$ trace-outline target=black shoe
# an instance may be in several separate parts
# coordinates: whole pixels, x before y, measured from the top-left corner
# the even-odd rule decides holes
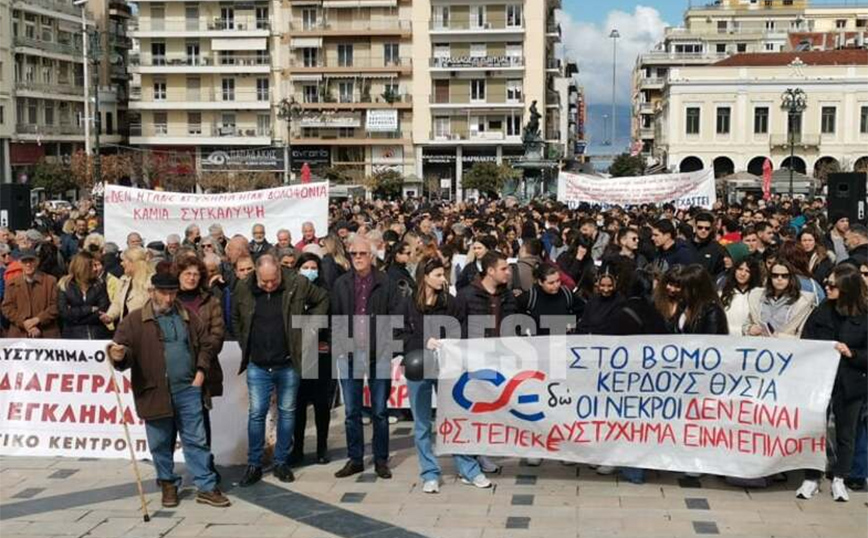
[[[334,476],[337,478],[344,478],[360,473],[364,471],[364,467],[362,463],[353,462],[352,459],[345,464],[343,468],[336,472]]]
[[[866,487],[866,479],[852,479],[848,478],[844,480],[844,482],[846,487],[851,490],[856,491],[863,491]]]
[[[282,482],[287,483],[293,482],[295,479],[294,475],[289,465],[285,464],[281,464],[276,466],[274,470],[274,476]]]
[[[321,455],[317,457],[316,463],[319,465],[324,465],[329,464],[331,460],[330,459],[327,455]]]
[[[289,456],[288,463],[291,465],[299,465],[303,463],[304,457],[303,452],[292,451]]]
[[[375,472],[378,477],[382,479],[392,479],[392,474],[387,464],[384,460],[383,462],[379,462],[375,463]]]
[[[254,466],[248,466],[243,477],[238,483],[239,487],[248,487],[254,485],[262,479],[262,468]]]

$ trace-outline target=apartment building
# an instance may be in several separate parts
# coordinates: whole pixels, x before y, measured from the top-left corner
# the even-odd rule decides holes
[[[283,169],[283,149],[274,145],[273,133],[278,77],[279,34],[276,30],[281,19],[279,1],[215,1],[205,0],[198,2],[137,0],[137,16],[131,20],[129,35],[136,41],[129,70],[133,77],[129,100],[130,118],[130,143],[155,152],[171,152],[188,155],[197,163],[196,170],[226,169],[279,171]]]
[[[414,74],[413,36],[419,30],[413,17],[414,6],[427,4],[418,0],[334,0],[314,1],[290,0],[284,12],[287,25],[283,28],[280,44],[289,53],[281,64],[284,86],[298,111],[288,124],[282,121],[274,136],[281,139],[289,132],[293,170],[297,173],[305,163],[314,168],[336,167],[355,182],[382,171],[394,170],[406,177],[415,173],[413,145],[414,100],[412,83]]]
[[[709,65],[734,54],[779,52],[793,49],[788,37],[795,33],[838,33],[839,47],[862,45],[868,35],[868,4],[854,1],[849,5],[811,5],[808,0],[719,0],[709,5],[689,8],[685,13],[683,26],[667,28],[662,42],[652,51],[638,56],[633,73],[633,111],[632,134],[634,140],[643,140],[645,154],[654,153],[655,139],[654,124],[669,72],[676,67]]]
[[[13,44],[11,29],[11,0],[0,0],[0,183],[11,181],[12,175],[10,156],[10,144],[14,131],[14,115]]]
[[[577,64],[572,61],[565,61],[562,76],[555,78],[554,85],[559,97],[560,106],[557,114],[550,125],[546,138],[550,141],[549,158],[566,161],[575,159],[578,140],[584,140],[579,134],[578,128],[580,116],[579,108],[583,101],[582,90],[578,85],[574,77],[578,72]]]
[[[560,42],[561,34],[554,12],[560,7],[560,0],[430,0],[413,4],[413,139],[416,143],[415,152],[416,177],[437,178],[442,186],[449,185],[449,195],[460,199],[463,193],[462,180],[463,172],[477,162],[509,162],[523,154],[521,136],[530,105],[535,102],[541,118],[541,133],[551,141],[558,131],[561,98],[555,87],[555,79],[561,76],[561,66],[555,56],[555,45]]]
[[[868,169],[868,50],[849,50],[743,54],[734,56],[711,66],[672,67],[655,124],[656,155],[669,169],[687,172],[713,166],[717,178],[743,170],[759,176],[766,158],[770,159],[774,169],[788,168],[817,177],[830,166],[843,170]],[[791,119],[782,104],[782,94],[789,88],[800,88],[806,95],[806,109]],[[794,158],[790,158],[789,132],[795,137]]]
[[[98,37],[94,39],[94,45],[91,51],[94,82],[93,88],[99,88],[100,137],[101,143],[112,144],[126,143],[129,135],[128,116],[129,84],[130,77],[128,56],[132,45],[132,40],[127,34],[129,22],[132,16],[131,6],[124,0],[88,0],[88,13],[93,17]]]

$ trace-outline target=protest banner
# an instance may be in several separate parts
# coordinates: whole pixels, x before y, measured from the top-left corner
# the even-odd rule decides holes
[[[602,177],[585,174],[576,174],[564,172],[559,173],[557,199],[573,208],[582,203],[601,206],[605,208],[616,206],[627,207],[644,204],[655,204],[659,206],[666,203],[671,203],[681,210],[695,206],[710,209],[716,200],[715,180],[712,168],[688,173],[661,174],[633,177]]]
[[[124,421],[128,424],[137,459],[149,459],[144,423],[136,415],[129,372],[114,372],[115,383],[120,386],[123,409],[119,409],[107,364],[106,341],[34,339],[0,339],[0,455],[86,457],[125,459],[130,456],[123,429]],[[226,373],[223,396],[213,399],[214,407],[211,417],[214,434],[212,450],[219,464],[241,464],[246,462],[246,434],[247,410],[247,392],[244,378],[230,374],[237,371],[241,361],[241,352],[236,342],[226,342],[220,356],[221,366]],[[183,452],[177,449],[175,456],[178,461],[183,461]]]
[[[398,357],[392,359],[391,390],[387,402],[388,409],[410,409],[409,389],[402,364],[403,357]],[[371,407],[371,397],[370,390],[366,377],[363,389],[363,407]],[[432,407],[436,407],[436,392],[432,396]]]
[[[445,340],[441,349],[436,453],[559,459],[601,465],[624,466],[755,478],[795,469],[825,469],[826,459],[826,412],[839,358],[832,342],[721,336],[554,336],[548,337]]]
[[[165,241],[168,234],[182,234],[187,226],[197,223],[203,235],[207,235],[208,225],[220,223],[227,238],[238,233],[250,238],[252,226],[258,222],[265,226],[268,240],[273,243],[278,229],[287,228],[295,240],[300,239],[302,223],[312,221],[318,233],[325,234],[328,228],[328,182],[321,182],[244,192],[213,194],[198,194],[158,191],[106,185],[104,202],[105,206],[105,239],[125,248],[127,235],[132,232],[140,233],[147,242],[155,240]]]

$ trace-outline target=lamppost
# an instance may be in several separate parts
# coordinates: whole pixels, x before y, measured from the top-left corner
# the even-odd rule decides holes
[[[613,52],[612,75],[612,120],[611,139],[613,146],[616,139],[616,61],[617,39],[621,38],[617,29],[613,29],[609,35],[609,36],[613,41]]]
[[[790,148],[789,171],[789,193],[790,199],[793,199],[794,193],[794,157],[795,135],[796,127],[795,120],[807,107],[805,92],[799,88],[788,88],[782,95],[782,108],[788,111],[788,139]],[[798,128],[801,133],[801,121]]]
[[[301,106],[296,102],[294,98],[284,98],[278,104],[277,116],[285,121],[287,125],[287,135],[284,147],[284,184],[289,184],[291,175],[291,143],[290,145],[292,119],[296,118],[300,114]]]
[[[75,0],[74,5],[81,7],[81,24],[83,51],[83,72],[84,106],[85,154],[87,163],[91,156],[90,124],[91,120],[90,105],[90,60],[91,39],[93,36],[95,43],[94,50],[99,58],[102,53],[100,45],[100,34],[98,30],[92,36],[88,29],[86,15],[86,7],[88,0]],[[101,121],[99,87],[99,75],[97,80],[94,103],[93,123],[95,137],[93,150],[94,168],[94,183],[101,183],[101,152],[100,143]]]

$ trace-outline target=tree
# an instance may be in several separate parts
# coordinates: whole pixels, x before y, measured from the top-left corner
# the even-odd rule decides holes
[[[143,155],[142,166],[142,172],[153,187],[160,187],[167,191],[184,192],[190,192],[195,189],[196,181],[195,168],[192,155],[185,152],[150,152]]]
[[[47,159],[43,157],[37,164],[31,182],[32,187],[43,188],[49,196],[63,195],[66,191],[77,188],[72,178],[69,167],[53,159]]]
[[[638,155],[632,156],[628,153],[622,153],[615,158],[609,168],[609,172],[612,177],[621,177],[638,176],[642,174],[644,169],[644,162],[642,157]]]
[[[135,158],[132,152],[125,152],[116,154],[102,155],[100,161],[100,172],[102,181],[115,184],[124,179],[128,179],[135,175],[136,169]],[[70,157],[70,168],[74,181],[79,188],[86,189],[92,188],[95,180],[95,156],[87,156],[83,150],[79,150]]]
[[[400,197],[403,189],[404,179],[400,172],[391,169],[387,169],[376,173],[366,179],[366,185],[376,197],[391,199]]]
[[[482,196],[493,198],[498,197],[504,186],[507,181],[518,177],[519,172],[504,164],[499,165],[494,162],[477,162],[464,175],[462,179],[462,187],[466,190],[476,190]]]

